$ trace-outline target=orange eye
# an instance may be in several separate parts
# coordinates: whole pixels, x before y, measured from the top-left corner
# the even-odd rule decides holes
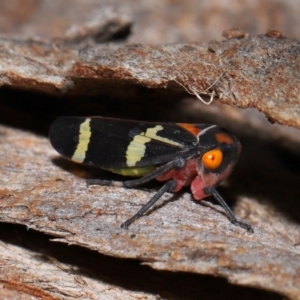
[[[223,158],[223,154],[221,150],[219,149],[214,149],[205,153],[202,157],[202,162],[205,167],[209,169],[215,169],[219,167],[222,162]]]

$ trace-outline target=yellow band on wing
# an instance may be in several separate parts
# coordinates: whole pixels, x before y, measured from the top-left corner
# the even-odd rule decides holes
[[[153,139],[156,140],[169,144],[176,146],[183,146],[178,143],[174,141],[167,138],[162,137],[157,135],[158,131],[159,131],[163,130],[163,126],[159,125],[158,125],[153,128],[148,128],[145,134],[145,136]]]
[[[132,167],[136,165],[136,163],[140,161],[144,156],[146,148],[146,146],[145,144],[151,140],[151,139],[142,135],[143,133],[140,135],[136,135],[130,143],[127,149],[126,154],[127,161],[126,162],[128,167]]]
[[[146,143],[150,142],[152,140],[151,139],[159,141],[176,146],[182,146],[178,143],[172,140],[156,135],[159,131],[163,130],[163,126],[159,125],[156,125],[156,126],[152,128],[148,128],[146,131],[136,135],[130,143],[127,149],[126,154],[127,161],[126,162],[128,167],[132,167],[136,166],[137,162],[141,161],[141,159],[145,156],[146,148]]]
[[[91,120],[92,119],[88,118],[80,125],[79,134],[79,141],[76,149],[72,157],[72,160],[82,163],[84,161],[90,140],[91,134],[91,129],[90,124]]]

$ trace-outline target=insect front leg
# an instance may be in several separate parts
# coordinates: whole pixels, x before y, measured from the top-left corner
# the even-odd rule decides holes
[[[242,228],[247,230],[249,232],[253,232],[253,230],[252,226],[246,223],[237,220],[234,214],[230,208],[227,204],[222,197],[214,187],[209,187],[205,188],[205,194],[211,194],[219,203],[223,208],[230,222],[235,225]]]

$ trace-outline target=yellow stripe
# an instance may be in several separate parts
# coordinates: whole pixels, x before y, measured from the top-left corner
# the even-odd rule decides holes
[[[84,161],[88,147],[89,141],[90,143],[91,131],[90,124],[91,120],[92,119],[88,118],[80,125],[79,136],[79,141],[76,149],[71,159],[80,163]]]
[[[130,143],[128,147],[126,152],[127,162],[126,162],[128,167],[134,167],[136,164],[138,162],[144,157],[146,149],[146,145],[145,144],[151,141],[151,139],[157,140],[162,142],[176,146],[182,146],[182,145],[167,138],[161,137],[157,135],[158,131],[159,131],[163,130],[163,126],[159,125],[156,125],[156,126],[152,128],[148,128],[145,133],[143,132],[138,135],[136,135]]]
[[[182,145],[174,141],[167,138],[161,137],[157,135],[157,132],[161,130],[163,130],[163,126],[159,125],[158,125],[153,128],[148,128],[145,134],[146,137],[149,137],[156,140],[163,142],[176,146],[182,146]]]
[[[144,133],[141,133],[141,135],[136,135],[129,145],[126,152],[127,162],[126,162],[128,167],[131,167],[135,166],[137,162],[141,160],[144,156],[146,148],[145,144],[151,140],[150,138],[144,136],[143,137]]]

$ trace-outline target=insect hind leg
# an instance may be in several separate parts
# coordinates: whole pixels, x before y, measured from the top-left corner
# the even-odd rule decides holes
[[[148,174],[141,178],[124,181],[105,180],[93,179],[88,179],[86,183],[88,187],[92,185],[112,186],[123,187],[127,187],[129,188],[141,185],[145,183],[154,179],[165,172],[171,169],[178,169],[182,168],[185,164],[187,159],[180,157],[158,168],[154,171]]]
[[[107,186],[116,186],[121,187],[126,186],[123,184],[127,181],[122,182],[124,181],[105,180],[93,179],[87,179],[86,183],[87,185],[87,187],[94,185]]]
[[[94,185],[114,186],[131,188],[145,183],[149,181],[154,179],[165,172],[172,169],[179,169],[185,165],[186,159],[181,157],[179,157],[168,163],[160,167],[154,171],[138,179],[131,180],[125,181],[101,180],[95,179],[91,179],[87,180],[87,186]],[[129,225],[142,216],[161,198],[164,193],[173,191],[175,188],[177,183],[176,180],[171,180],[166,182],[149,201],[134,215],[123,223],[120,227],[127,229]]]

